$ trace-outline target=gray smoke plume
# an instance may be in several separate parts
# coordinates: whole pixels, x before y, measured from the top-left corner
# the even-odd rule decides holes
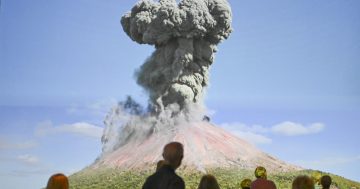
[[[130,12],[122,17],[121,22],[124,30],[130,38],[140,44],[145,44],[154,45],[156,49],[154,53],[150,56],[136,73],[137,79],[137,83],[143,87],[150,94],[150,104],[156,113],[162,112],[172,106],[176,107],[174,113],[185,110],[191,105],[201,104],[203,95],[204,89],[209,83],[209,68],[213,61],[216,50],[216,45],[229,36],[231,32],[231,10],[227,0],[183,0],[178,3],[174,0],[160,0],[158,3],[151,0],[142,0],[135,5]]]

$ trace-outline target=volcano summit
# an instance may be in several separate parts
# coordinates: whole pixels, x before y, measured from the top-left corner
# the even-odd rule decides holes
[[[122,17],[121,23],[126,34],[134,41],[140,44],[155,45],[155,51],[145,62],[136,73],[138,84],[143,87],[149,95],[149,104],[146,111],[130,98],[112,109],[106,118],[104,133],[102,138],[103,146],[103,153],[91,167],[95,169],[103,167],[118,168],[125,170],[142,170],[153,166],[161,157],[163,145],[171,141],[178,141],[184,144],[183,169],[205,171],[211,168],[230,168],[253,169],[258,165],[266,166],[269,170],[284,171],[298,170],[299,168],[276,159],[262,152],[252,145],[203,119],[206,112],[203,103],[203,93],[209,82],[209,69],[214,60],[217,44],[228,38],[232,30],[231,25],[231,8],[226,0],[183,0],[178,3],[174,0],[161,0],[157,2],[149,0],[143,0],[136,4],[131,11]]]

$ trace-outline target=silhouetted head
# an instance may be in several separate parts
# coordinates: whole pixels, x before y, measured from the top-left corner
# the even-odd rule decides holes
[[[265,168],[261,166],[258,166],[255,170],[255,176],[256,178],[260,178],[267,179],[267,173]]]
[[[250,189],[251,183],[252,181],[249,179],[245,179],[243,180],[242,180],[241,184],[240,184],[242,189]]]
[[[46,189],[68,189],[69,187],[69,183],[67,178],[64,174],[58,173],[59,174],[55,174],[50,177],[48,181]]]
[[[315,188],[313,178],[312,180],[309,176],[303,175],[301,176],[299,176],[295,178],[292,184],[292,189],[313,189]]]
[[[216,179],[213,175],[207,174],[209,175],[205,175],[201,178],[200,183],[198,187],[198,189],[220,189],[219,185]]]
[[[312,173],[312,176],[311,176],[314,182],[314,183],[319,184],[320,184],[320,180],[322,175],[321,172],[317,171],[316,171]]]
[[[173,142],[166,144],[163,150],[163,154],[162,154],[166,164],[170,165],[171,167],[175,169],[179,167],[183,158],[183,146],[181,143],[177,142]]]
[[[164,165],[165,161],[163,160],[159,160],[157,163],[156,167],[156,171],[157,171]]]
[[[323,189],[327,189],[331,187],[330,186],[332,182],[332,180],[330,176],[329,175],[325,175],[321,177],[320,182],[323,188]]]

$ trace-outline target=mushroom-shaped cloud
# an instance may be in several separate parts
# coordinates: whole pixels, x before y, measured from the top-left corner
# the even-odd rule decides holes
[[[174,0],[160,0],[158,3],[151,0],[144,0],[139,2],[133,7],[131,11],[122,17],[121,22],[124,30],[130,38],[140,44],[147,44],[154,45],[156,49],[154,53],[149,57],[136,73],[137,79],[137,83],[143,87],[150,94],[150,102],[155,112],[160,112],[168,107],[176,106],[178,111],[185,110],[192,104],[200,104],[202,100],[204,89],[209,83],[209,68],[213,61],[216,50],[216,45],[229,36],[231,32],[231,10],[227,0],[183,0],[178,3]]]

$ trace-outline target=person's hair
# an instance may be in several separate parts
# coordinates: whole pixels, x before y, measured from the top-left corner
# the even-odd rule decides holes
[[[198,189],[220,189],[220,187],[216,179],[213,175],[207,174],[208,175],[204,175],[201,179],[199,184]]]
[[[50,177],[48,181],[46,189],[67,189],[69,188],[69,184],[68,179],[64,174],[58,173],[59,174],[55,174]]]
[[[292,185],[292,189],[313,189],[315,188],[313,178],[312,180],[309,176],[303,175],[296,177],[293,182]]]
[[[251,183],[252,181],[249,179],[246,179],[242,180],[242,181],[240,185],[242,189],[250,189]]]
[[[261,166],[258,166],[255,170],[255,177],[257,178],[261,178],[266,179],[267,177],[267,173],[265,168]]]
[[[180,166],[182,158],[183,158],[183,146],[181,143],[177,142],[171,142],[167,144],[166,144],[163,150],[163,157],[166,162],[166,163],[170,164],[173,168],[178,168],[176,167]]]
[[[332,180],[330,176],[329,175],[325,175],[321,177],[320,182],[324,189],[326,189],[330,188],[330,186],[332,182]]]
[[[322,175],[321,176],[321,172],[317,171],[313,172],[311,177],[316,184],[320,184],[320,180]]]
[[[157,171],[164,165],[165,161],[163,160],[159,160],[157,163],[156,167],[156,171]]]

